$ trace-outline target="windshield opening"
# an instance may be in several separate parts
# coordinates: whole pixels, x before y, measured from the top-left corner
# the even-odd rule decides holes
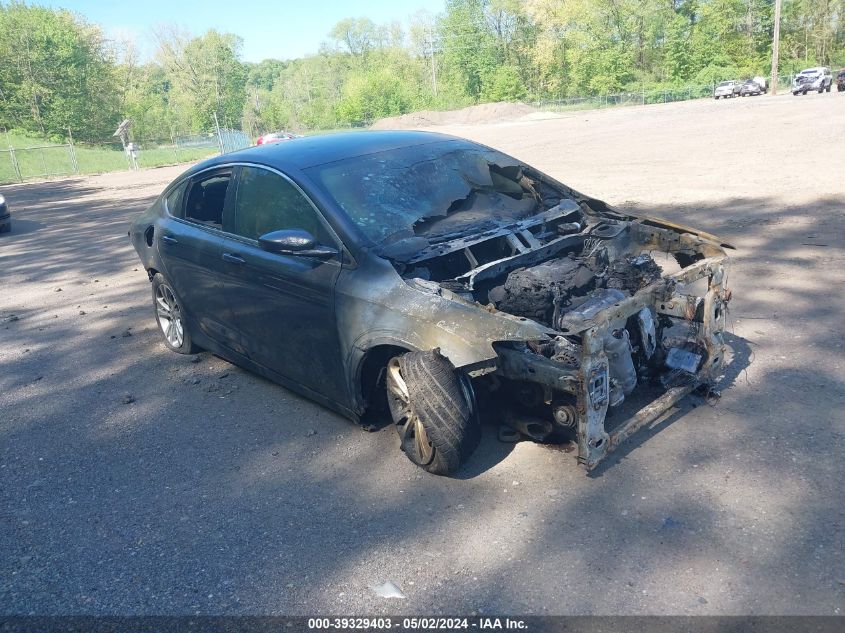
[[[395,149],[312,167],[306,171],[337,203],[369,239],[377,244],[421,236],[429,241],[467,231],[519,220],[543,210],[543,202],[534,181],[524,173],[522,165],[506,155],[463,141],[455,140]]]

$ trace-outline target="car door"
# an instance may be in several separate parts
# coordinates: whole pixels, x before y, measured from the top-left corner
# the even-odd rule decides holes
[[[335,284],[341,269],[340,242],[315,206],[291,180],[279,172],[259,166],[241,166],[237,173],[237,190],[231,216],[224,217],[222,295],[233,314],[239,345],[250,359],[290,380],[338,401],[346,401],[345,384],[334,307]],[[259,247],[258,238],[267,233],[284,229],[302,229],[314,236],[320,244],[336,248],[339,255],[322,258],[268,252]]]
[[[156,232],[158,248],[165,274],[182,300],[184,311],[193,324],[212,339],[231,347],[233,342],[232,316],[220,295],[222,259],[222,219],[226,206],[233,204],[234,185],[233,180],[233,168],[229,167],[202,172],[180,184],[166,197],[167,215]]]

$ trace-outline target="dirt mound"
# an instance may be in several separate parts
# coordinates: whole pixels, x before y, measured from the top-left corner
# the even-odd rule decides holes
[[[426,110],[378,120],[372,125],[372,129],[408,129],[444,125],[467,124],[480,124],[514,120],[539,111],[528,105],[521,103],[497,102],[475,105],[458,110],[441,112]]]

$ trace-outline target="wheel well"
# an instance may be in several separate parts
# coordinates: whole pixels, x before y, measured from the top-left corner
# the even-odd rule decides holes
[[[148,268],[147,271],[148,277],[151,282],[153,278],[159,271],[153,268]]]
[[[391,358],[408,352],[409,350],[400,346],[392,345],[378,345],[367,351],[362,361],[358,384],[365,409],[360,419],[364,425],[371,425],[380,426],[389,421],[389,417],[386,394],[383,388],[383,372]]]

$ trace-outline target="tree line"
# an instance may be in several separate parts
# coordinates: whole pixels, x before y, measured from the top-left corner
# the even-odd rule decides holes
[[[332,28],[316,54],[293,60],[269,59],[254,64],[243,60],[241,36],[212,30],[202,34],[187,33],[171,25],[154,30],[155,56],[141,61],[136,41],[108,41],[99,27],[74,12],[15,2],[0,5],[0,127],[48,135],[72,135],[83,140],[108,138],[122,118],[132,118],[135,138],[164,138],[175,132],[211,130],[215,123],[255,134],[276,129],[311,130],[364,125],[375,119],[421,109],[445,109],[492,101],[529,101],[673,87],[769,73],[775,0],[447,0],[443,13],[418,12],[405,23],[377,24],[365,17],[343,19]],[[813,65],[845,66],[845,0],[783,0],[780,53],[782,74]]]

